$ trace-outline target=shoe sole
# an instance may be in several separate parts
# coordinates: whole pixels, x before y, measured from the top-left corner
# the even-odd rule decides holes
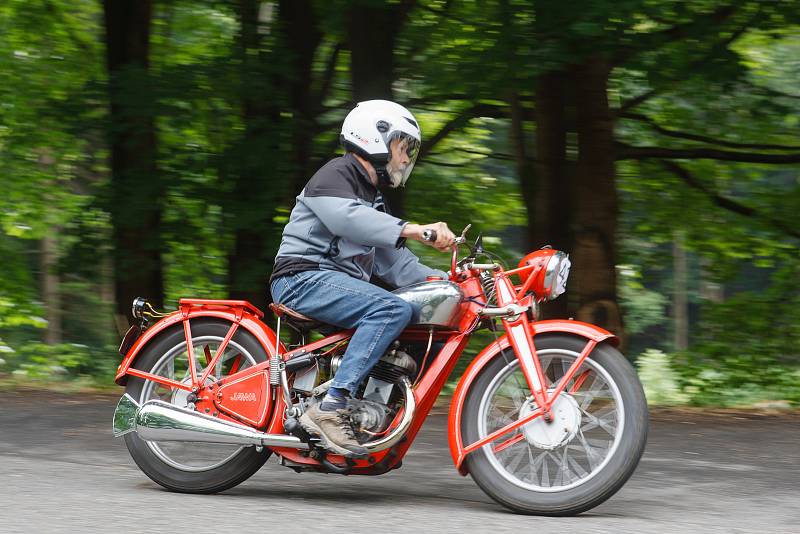
[[[353,458],[362,457],[368,455],[368,451],[365,449],[364,453],[358,453],[342,447],[332,442],[323,432],[319,426],[307,417],[301,416],[299,421],[302,427],[308,432],[319,438],[322,447],[336,454],[349,458]]]

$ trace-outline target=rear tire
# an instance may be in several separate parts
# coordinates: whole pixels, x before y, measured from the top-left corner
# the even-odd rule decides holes
[[[181,464],[173,461],[174,466],[167,463],[169,459],[158,446],[154,447],[133,432],[124,436],[126,445],[134,461],[147,476],[160,485],[172,491],[205,494],[221,492],[242,483],[259,470],[270,456],[271,451],[265,447],[260,453],[253,447],[243,447],[226,458],[224,452],[221,464],[207,469],[192,467],[178,468]],[[152,373],[170,362],[163,359],[172,352],[176,355],[172,357],[173,373],[175,365],[179,365],[181,356],[185,359],[185,339],[182,326],[178,325],[162,333],[142,351],[135,363],[135,368]],[[222,340],[230,327],[230,322],[218,319],[192,319],[190,323],[194,347],[197,339]],[[266,361],[267,355],[262,346],[253,335],[239,327],[228,347],[239,347],[243,356],[246,352],[251,364]],[[125,391],[138,402],[143,403],[153,397],[148,392],[154,383],[140,378],[130,377]],[[186,447],[196,447],[202,452],[215,444],[199,443],[187,443]],[[202,358],[196,351],[195,358]]]
[[[622,354],[609,344],[600,344],[594,349],[576,375],[586,372],[586,379],[562,405],[565,413],[572,412],[572,423],[563,423],[554,435],[540,418],[469,454],[465,460],[468,471],[479,487],[497,502],[519,513],[552,516],[575,515],[599,505],[619,490],[633,473],[645,448],[648,426],[648,416],[646,400],[635,370]],[[521,371],[515,356],[510,350],[500,354],[485,367],[467,394],[462,421],[462,432],[464,444],[473,443],[509,422],[519,419],[518,415],[494,417],[499,423],[487,426],[488,414],[504,412],[496,407],[503,387],[513,392],[506,397],[507,404],[517,405],[517,414],[530,408],[532,400],[522,400],[528,389],[519,397],[512,394],[517,385],[499,381]],[[537,351],[542,362],[550,356],[556,374],[548,379],[554,383],[585,346],[588,340],[564,334],[546,334],[535,337]],[[604,383],[609,384],[604,395],[597,395],[603,417],[593,416],[590,394],[603,392]],[[517,441],[504,449],[494,450],[498,445],[516,436]],[[602,438],[606,432],[605,440],[585,438],[590,428]],[[556,416],[553,426],[570,418]],[[590,384],[585,384],[594,376],[599,377]],[[584,444],[584,453],[582,457],[579,450]],[[522,402],[513,402],[512,396]]]

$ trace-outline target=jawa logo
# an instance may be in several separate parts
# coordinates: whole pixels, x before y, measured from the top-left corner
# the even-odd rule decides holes
[[[252,402],[257,400],[257,396],[255,392],[235,392],[230,398],[231,401],[245,401]]]

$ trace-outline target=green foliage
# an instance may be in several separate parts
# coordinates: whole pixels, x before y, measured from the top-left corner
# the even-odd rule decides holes
[[[688,399],[686,395],[680,391],[678,376],[671,364],[669,356],[660,350],[648,349],[637,358],[638,374],[644,388],[648,403],[652,405],[664,405],[685,404]]]
[[[108,380],[113,376],[118,363],[116,359],[118,355],[112,347],[98,348],[92,348],[84,345],[74,344],[47,345],[42,343],[28,343],[15,352],[8,352],[2,353],[6,362],[3,371],[11,371],[12,376],[26,379],[49,380],[60,380],[88,376],[101,377]]]
[[[763,290],[742,292],[719,304],[708,305],[703,317],[702,328],[690,351],[677,357],[675,363],[679,366],[686,392],[697,402],[729,405],[750,403],[754,399],[781,399],[800,404],[800,368],[796,365],[800,358],[800,294],[796,281],[800,272],[800,263],[795,259],[773,272],[771,284]]]
[[[559,69],[574,77],[573,67],[600,53],[610,60],[608,99],[615,113],[639,95],[653,95],[614,117],[618,144],[683,149],[712,147],[738,153],[782,154],[800,139],[799,97],[800,10],[792,3],[628,0],[613,2],[426,0],[403,19],[394,52],[394,96],[418,113],[426,141],[456,118],[481,104],[491,117],[469,117],[420,159],[405,195],[406,217],[416,222],[446,221],[457,233],[471,222],[471,237],[483,231],[487,247],[512,264],[530,247],[520,236],[527,221],[510,132],[508,100],[515,93],[522,102],[533,165],[537,82],[543,73]],[[338,128],[353,99],[349,51],[348,2],[312,2],[322,37],[311,62],[309,84],[320,101],[300,102],[286,87],[301,74],[293,62],[299,50],[282,42],[276,4],[265,3],[257,30],[260,43],[243,46],[240,3],[175,1],[156,3],[151,27],[149,72],[126,78],[126,97],[156,116],[157,174],[142,179],[163,185],[163,198],[153,199],[163,210],[156,238],[162,254],[167,307],[182,296],[225,297],[229,292],[228,258],[235,252],[260,255],[253,280],[265,280],[281,226],[292,208],[297,168],[309,174],[336,153]],[[69,376],[110,373],[117,356],[101,348],[115,343],[109,291],[114,274],[108,137],[109,118],[102,4],[93,0],[9,1],[0,4],[0,165],[4,174],[0,210],[0,332],[4,369],[47,378],[57,365]],[[653,396],[669,403],[685,394],[692,402],[733,404],[763,396],[798,401],[796,365],[800,359],[797,241],[785,231],[800,228],[800,182],[797,165],[780,167],[709,159],[679,161],[705,188],[692,187],[653,158],[618,161],[617,184],[621,203],[618,263],[619,296],[632,346],[668,348],[672,240],[681,231],[690,257],[691,351],[673,356],[646,350],[638,363]],[[39,241],[47,235],[56,237],[64,340],[84,344],[40,345],[48,303],[42,299]],[[267,234],[265,250],[234,251],[234,233],[250,227]],[[447,270],[449,257],[414,242],[410,245],[428,264]],[[702,293],[702,283],[724,284],[727,301],[712,305]],[[572,121],[579,110],[568,108],[568,165],[577,158]],[[713,193],[745,207],[738,213],[719,207]],[[302,135],[312,139],[306,153],[294,153]],[[367,2],[374,7],[396,8],[401,2]],[[470,349],[490,340],[488,335],[474,339]],[[304,104],[309,117],[297,115]]]
[[[620,265],[618,269],[619,293],[620,300],[624,313],[627,334],[632,335],[640,334],[650,327],[663,323],[667,298],[663,295],[655,291],[647,289],[643,283],[641,273],[637,272],[632,265]]]

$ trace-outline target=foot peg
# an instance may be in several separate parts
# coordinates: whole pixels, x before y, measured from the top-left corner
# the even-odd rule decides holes
[[[298,438],[302,441],[311,444],[313,441],[315,445],[320,440],[306,431],[295,417],[289,417],[284,422],[284,429],[290,434]]]

